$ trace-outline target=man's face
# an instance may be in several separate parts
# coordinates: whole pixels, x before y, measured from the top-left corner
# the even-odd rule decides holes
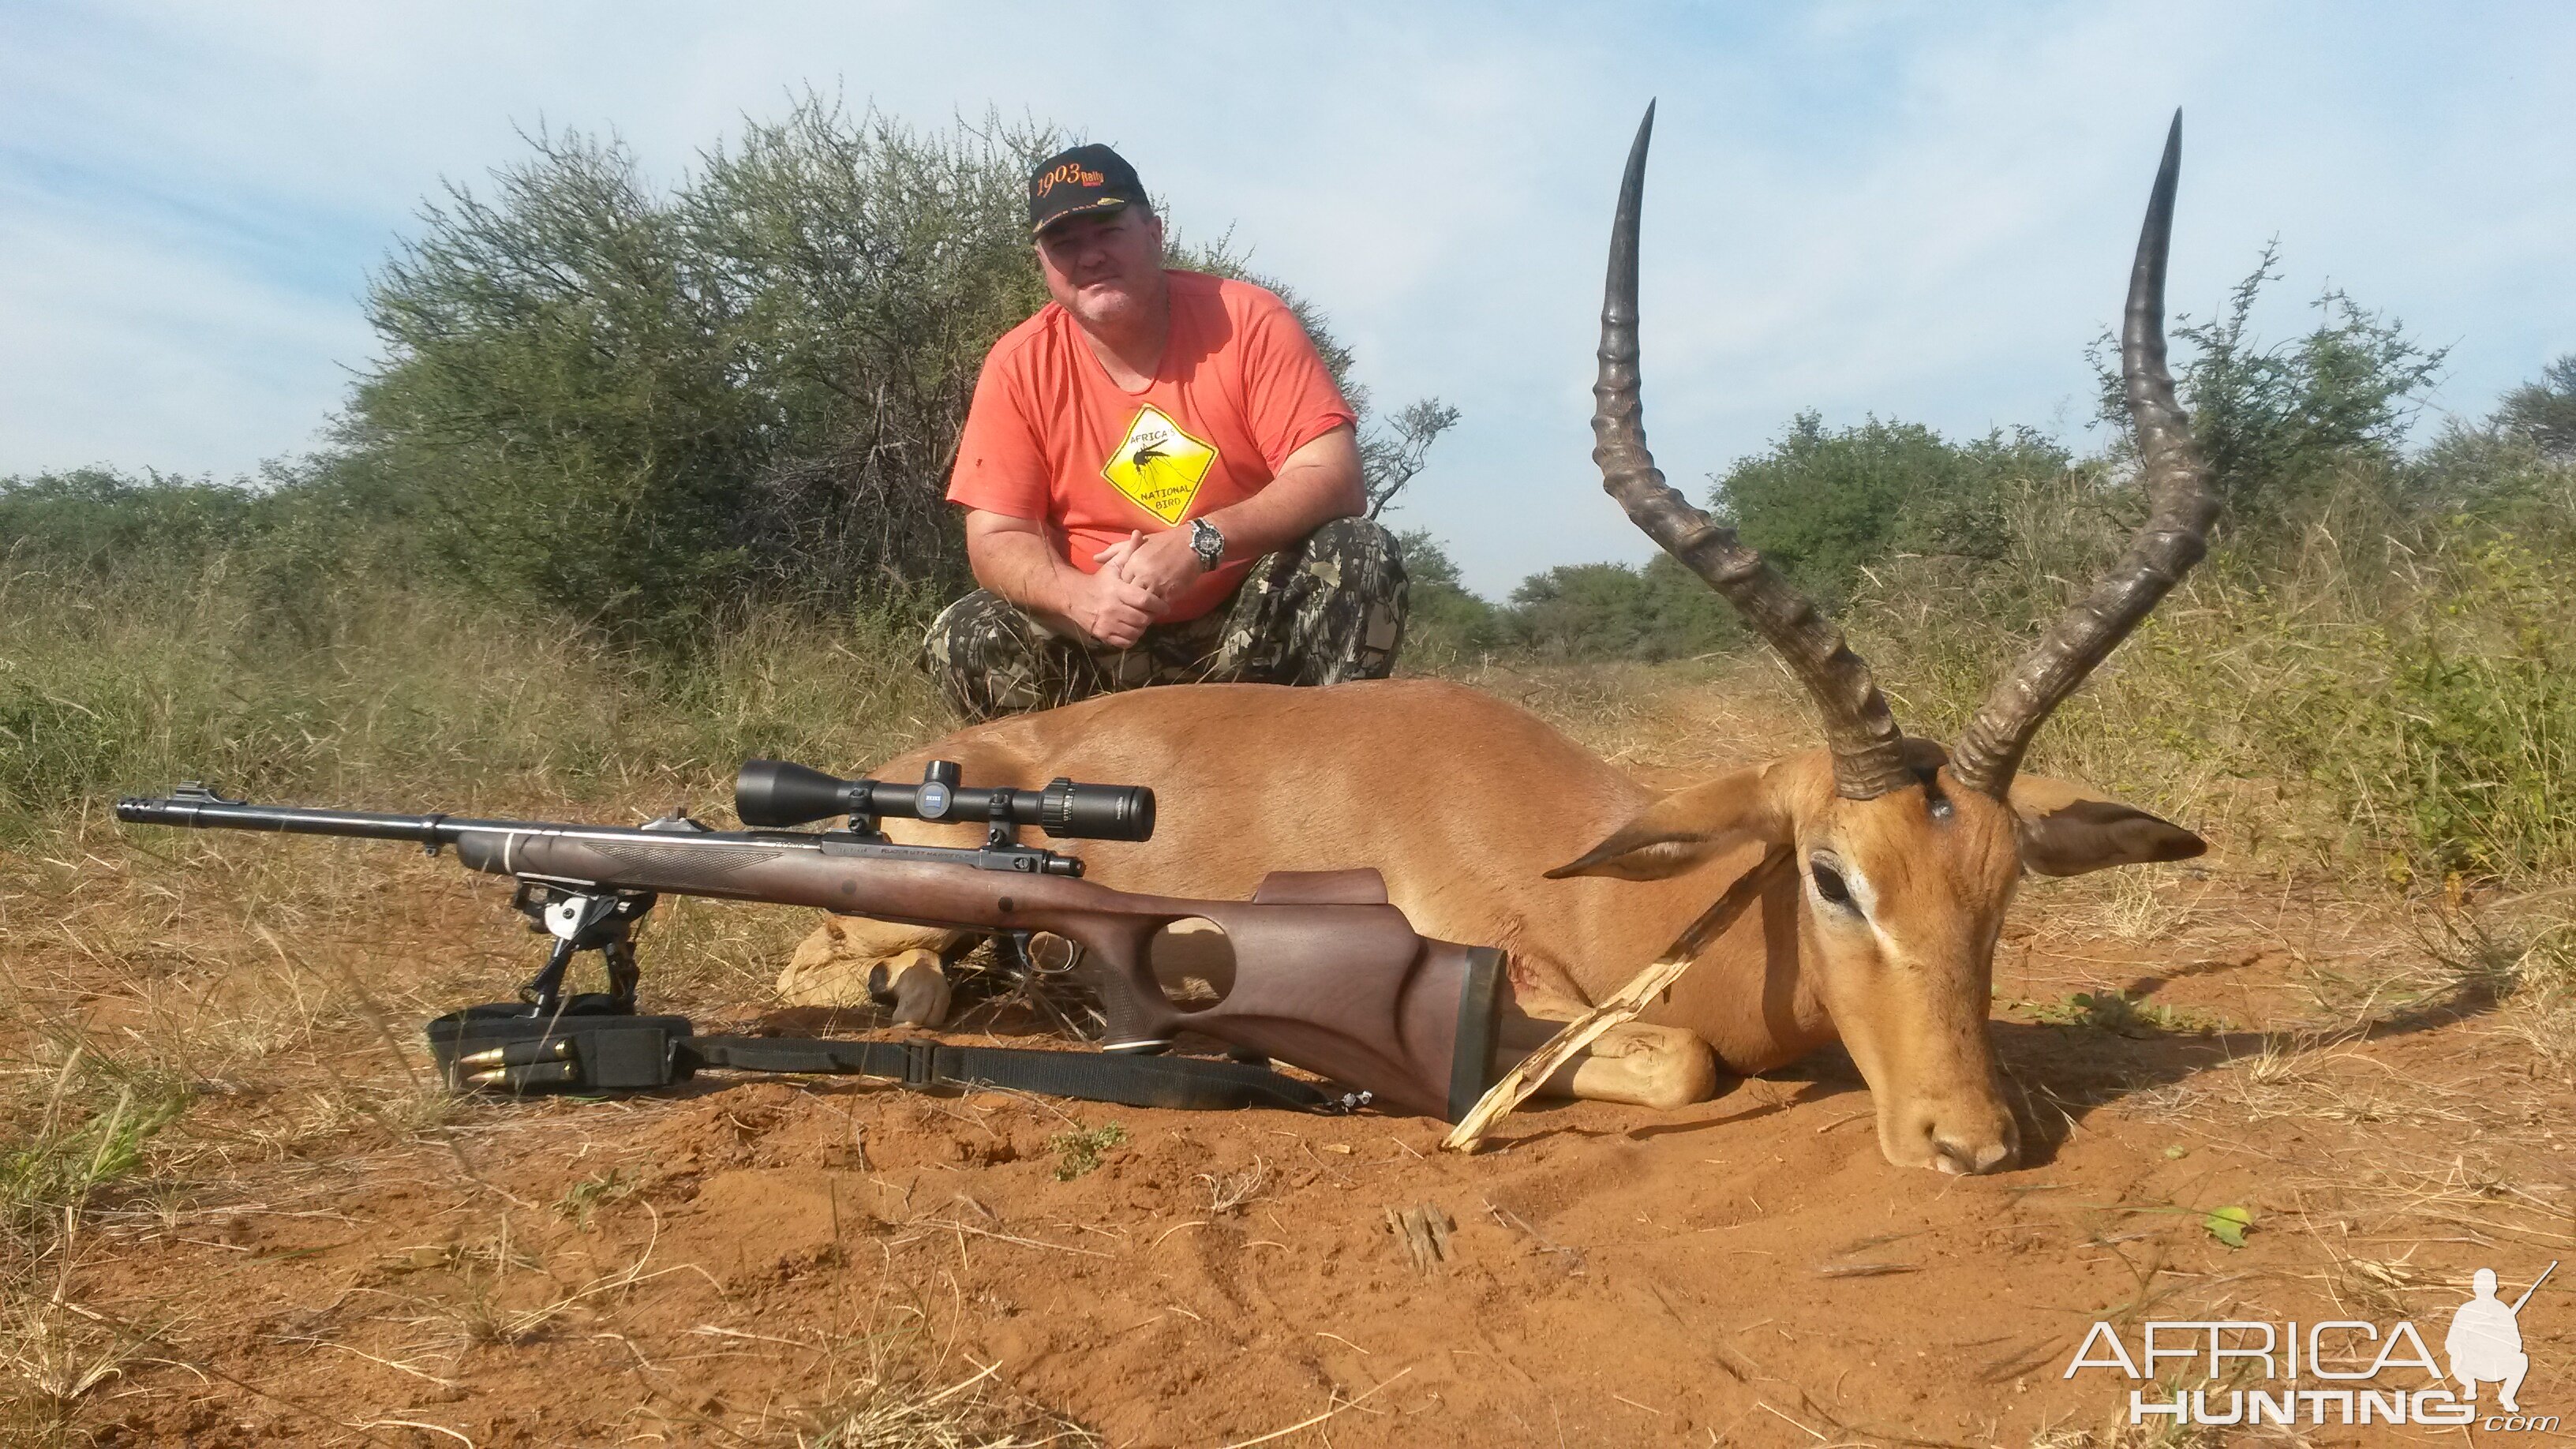
[[[1152,305],[1162,284],[1163,232],[1161,224],[1132,205],[1104,214],[1070,216],[1050,226],[1037,238],[1036,251],[1052,298],[1087,326],[1116,326],[1135,318]]]

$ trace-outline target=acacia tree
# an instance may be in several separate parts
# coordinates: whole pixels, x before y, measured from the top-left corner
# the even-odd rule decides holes
[[[2576,352],[2550,362],[2539,380],[2516,387],[2504,395],[2494,418],[2497,428],[2528,443],[2553,462],[2576,462]]]
[[[2365,462],[2391,477],[2421,396],[2439,375],[2448,350],[2416,342],[2395,319],[2364,309],[2339,290],[2327,289],[2316,300],[2317,321],[2305,334],[2266,346],[2252,334],[2251,317],[2266,285],[2281,279],[2277,243],[2267,243],[2251,273],[2234,286],[2216,318],[2172,329],[2185,357],[2178,369],[2177,388],[2213,477],[2228,501],[2223,526],[2263,530],[2296,523],[2310,505],[2332,492],[2340,472]],[[2127,454],[2129,433],[2114,349],[2106,337],[2092,349],[2100,390],[2100,418],[2112,428],[2114,454]]]
[[[1435,397],[1416,401],[1396,414],[1385,431],[1365,434],[1361,441],[1362,470],[1368,505],[1366,516],[1375,520],[1425,467],[1430,446],[1461,419],[1459,410]]]
[[[717,267],[731,300],[738,385],[759,399],[765,448],[745,493],[738,528],[761,587],[840,599],[885,588],[957,587],[964,578],[962,547],[943,490],[981,361],[994,339],[1046,301],[1026,247],[1024,176],[1033,161],[1059,147],[1048,128],[960,127],[942,136],[922,136],[871,112],[852,126],[810,100],[779,125],[752,126],[735,148],[710,153],[703,176],[678,199],[691,251]]]
[[[1848,599],[1865,569],[1898,552],[1991,561],[2005,544],[2005,501],[2024,486],[2065,473],[2072,461],[2065,448],[2027,428],[1957,444],[1923,425],[1871,418],[1856,426],[1828,431],[1817,412],[1801,412],[1766,453],[1739,460],[1713,482],[1712,505],[1754,546],[1829,609]]]
[[[1043,297],[1017,224],[1021,175],[1051,134],[964,126],[934,136],[808,99],[777,125],[754,125],[669,195],[651,191],[624,146],[579,136],[533,136],[533,157],[497,173],[490,198],[454,186],[372,284],[369,311],[386,355],[355,391],[347,436],[447,563],[470,578],[652,633],[687,627],[725,600],[775,593],[836,602],[886,587],[957,579],[960,554],[938,495],[983,349]]]
[[[963,542],[943,491],[976,376],[990,343],[1046,300],[1025,233],[1025,174],[1061,141],[1050,127],[983,122],[930,133],[808,96],[778,123],[752,125],[667,192],[652,188],[619,142],[536,134],[529,158],[496,173],[487,195],[454,185],[371,283],[368,307],[384,356],[357,384],[343,434],[354,466],[384,505],[406,516],[442,564],[477,583],[546,601],[624,632],[682,638],[729,603],[778,597],[836,609],[857,598],[936,600],[965,585]],[[1416,471],[1447,410],[1432,402],[1405,413],[1391,442],[1366,431],[1373,486],[1390,494]],[[1351,359],[1312,308],[1288,294],[1338,379]],[[1243,274],[1222,243],[1175,250],[1175,262]]]

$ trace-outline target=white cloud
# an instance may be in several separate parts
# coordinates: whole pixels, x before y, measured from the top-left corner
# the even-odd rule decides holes
[[[2083,345],[2112,318],[2166,113],[2188,110],[2174,304],[2204,312],[2276,232],[2291,270],[2277,321],[2329,279],[2458,351],[2444,403],[2472,411],[2576,341],[2563,257],[2576,209],[2568,91],[2576,14],[2545,6],[2470,12],[2247,6],[1528,10],[1475,6],[1153,7],[797,5],[69,7],[17,13],[0,54],[0,328],[0,472],[96,460],[226,472],[303,444],[369,351],[357,293],[420,197],[524,154],[512,127],[616,129],[664,179],[737,124],[809,84],[932,125],[955,113],[1031,114],[1125,146],[1193,235],[1227,230],[1329,312],[1382,405],[1437,392],[1466,411],[1401,517],[1450,537],[1475,584],[1493,591],[1546,564],[1645,551],[1592,476],[1586,418],[1603,245],[1617,166],[1645,97],[1662,97],[1645,232],[1645,377],[1658,456],[1683,485],[1766,442],[1796,408],[1917,418],[1958,433],[2089,412]]]
[[[259,459],[303,450],[339,399],[348,377],[339,360],[362,356],[369,334],[349,299],[319,299],[264,282],[220,257],[198,256],[161,238],[127,236],[74,214],[8,206],[0,226],[0,268],[38,284],[0,286],[0,396],[0,472],[104,464],[230,474],[246,471]]]

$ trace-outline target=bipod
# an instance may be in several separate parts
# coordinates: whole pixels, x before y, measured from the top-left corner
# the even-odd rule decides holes
[[[602,957],[608,1009],[622,1013],[634,1012],[640,975],[632,939],[633,928],[658,901],[652,892],[584,891],[523,880],[513,897],[512,906],[531,919],[531,929],[554,937],[546,962],[538,974],[520,988],[519,997],[536,1016],[553,1017],[564,1010],[563,987],[572,961],[583,951],[598,950]]]

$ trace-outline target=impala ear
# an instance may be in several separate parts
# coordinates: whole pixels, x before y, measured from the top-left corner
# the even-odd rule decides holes
[[[1754,766],[1666,794],[1577,860],[1545,873],[1549,879],[1596,875],[1633,880],[1658,880],[1682,874],[1735,847],[1751,841],[1785,841],[1788,837],[1787,816],[1777,806],[1766,769]]]
[[[2009,789],[2020,858],[2026,870],[2047,876],[2074,876],[2105,868],[2198,857],[2208,849],[2205,841],[2196,834],[2153,815],[2118,802],[2092,797],[2065,781],[2025,775],[2016,777]]]

